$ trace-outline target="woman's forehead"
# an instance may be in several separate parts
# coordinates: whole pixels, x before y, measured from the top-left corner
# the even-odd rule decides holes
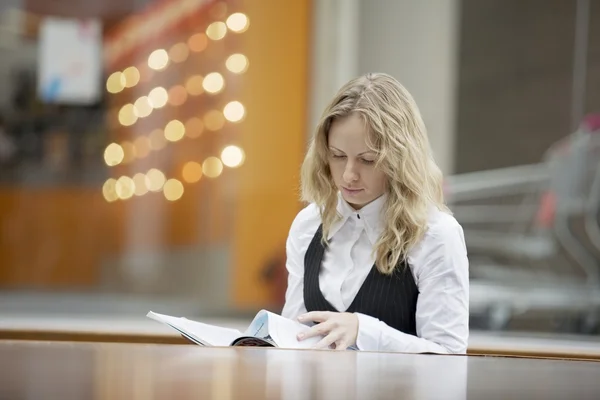
[[[372,151],[372,150],[369,146],[369,130],[363,119],[359,115],[353,114],[347,117],[334,120],[331,125],[328,136],[328,142],[329,146],[335,147],[345,152],[362,153]]]

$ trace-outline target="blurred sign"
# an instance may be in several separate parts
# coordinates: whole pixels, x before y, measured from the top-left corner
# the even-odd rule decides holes
[[[38,82],[38,95],[43,101],[53,103],[84,104],[91,104],[100,100],[102,85],[102,33],[100,21],[94,20],[81,20],[54,18],[43,19],[40,28]]]

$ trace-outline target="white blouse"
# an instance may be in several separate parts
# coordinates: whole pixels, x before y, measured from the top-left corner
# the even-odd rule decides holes
[[[356,346],[361,350],[418,353],[444,353],[461,354],[466,353],[469,330],[469,278],[467,253],[462,228],[452,216],[433,207],[430,212],[427,231],[422,241],[409,252],[408,262],[419,292],[416,313],[416,336],[403,333],[370,316],[358,312],[359,326]],[[339,196],[338,211],[343,218],[331,228],[329,239],[334,238],[324,255],[319,278],[321,291],[329,303],[338,310],[347,310],[374,264],[373,249],[382,228],[380,211],[386,197],[381,197],[356,212]],[[286,246],[287,256],[288,284],[282,316],[293,319],[306,311],[303,296],[304,255],[321,221],[318,206],[311,204],[299,212],[291,226]]]

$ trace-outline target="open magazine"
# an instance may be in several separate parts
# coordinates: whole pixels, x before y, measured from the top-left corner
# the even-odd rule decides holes
[[[301,341],[297,341],[297,335],[310,329],[310,327],[299,322],[285,318],[269,311],[261,310],[256,315],[247,329],[243,333],[235,329],[221,327],[194,321],[183,317],[176,317],[160,314],[150,311],[146,316],[156,321],[166,324],[194,343],[204,346],[246,346],[273,347],[295,349],[312,348],[322,337],[312,337]]]

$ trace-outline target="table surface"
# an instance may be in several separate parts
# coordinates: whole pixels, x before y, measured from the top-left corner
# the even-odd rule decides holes
[[[175,344],[173,343],[188,343],[173,329],[143,316],[138,317],[111,315],[100,316],[30,315],[13,315],[0,313],[0,339],[16,339],[64,341],[134,342]],[[502,354],[591,359],[600,360],[600,338],[596,336],[583,336],[531,333],[471,331],[469,339],[469,352],[476,354]],[[220,326],[244,330],[251,321],[229,318],[214,318],[204,319],[200,318],[199,321]]]
[[[261,348],[206,348],[194,345],[175,345],[63,342],[0,341],[0,399],[169,399],[173,398],[256,399],[413,399],[503,399],[510,398],[545,399],[597,399],[600,393],[600,363],[592,361],[578,361],[482,356],[453,356],[273,349]]]

